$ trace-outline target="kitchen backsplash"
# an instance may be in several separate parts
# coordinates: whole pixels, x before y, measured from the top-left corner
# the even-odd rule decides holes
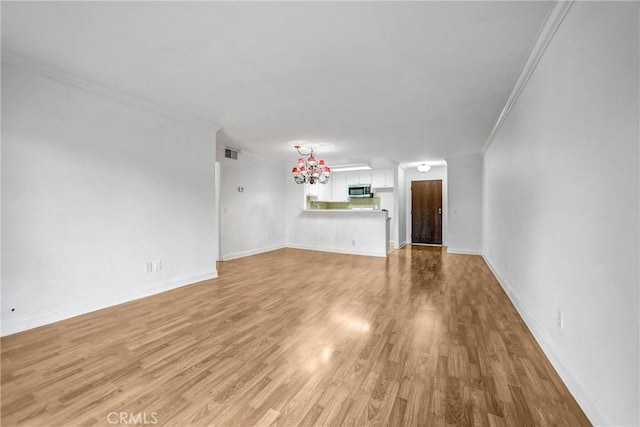
[[[307,209],[330,210],[336,209],[357,210],[380,210],[380,197],[364,198],[356,198],[352,199],[348,202],[315,201],[311,200],[312,196],[307,196],[306,201],[307,199],[306,205]]]

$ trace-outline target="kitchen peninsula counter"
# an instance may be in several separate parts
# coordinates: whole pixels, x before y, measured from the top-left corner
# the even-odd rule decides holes
[[[357,209],[302,209],[296,217],[289,246],[298,248],[340,253],[383,257],[387,256],[389,240],[389,219],[388,212],[383,210]]]

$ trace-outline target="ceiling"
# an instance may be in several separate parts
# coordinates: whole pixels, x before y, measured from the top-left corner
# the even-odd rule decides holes
[[[104,2],[2,2],[2,52],[73,76],[220,126],[219,144],[284,159],[297,157],[287,141],[300,140],[333,144],[333,148],[319,154],[332,162],[406,163],[440,159],[480,152],[521,72],[552,2]]]

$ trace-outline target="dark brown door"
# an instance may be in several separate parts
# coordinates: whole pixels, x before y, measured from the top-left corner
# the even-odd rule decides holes
[[[437,244],[442,244],[442,180],[431,180],[429,181],[414,181],[411,183],[412,205],[412,243]]]

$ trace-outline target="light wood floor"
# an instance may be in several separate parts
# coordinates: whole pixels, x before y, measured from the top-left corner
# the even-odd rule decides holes
[[[2,339],[2,425],[109,425],[123,413],[130,420],[159,425],[274,426],[346,425],[431,426],[520,426],[543,425],[575,426],[590,425],[480,257],[444,254],[440,248],[418,246],[394,252],[386,259],[286,249],[219,264],[219,278],[7,337]]]

